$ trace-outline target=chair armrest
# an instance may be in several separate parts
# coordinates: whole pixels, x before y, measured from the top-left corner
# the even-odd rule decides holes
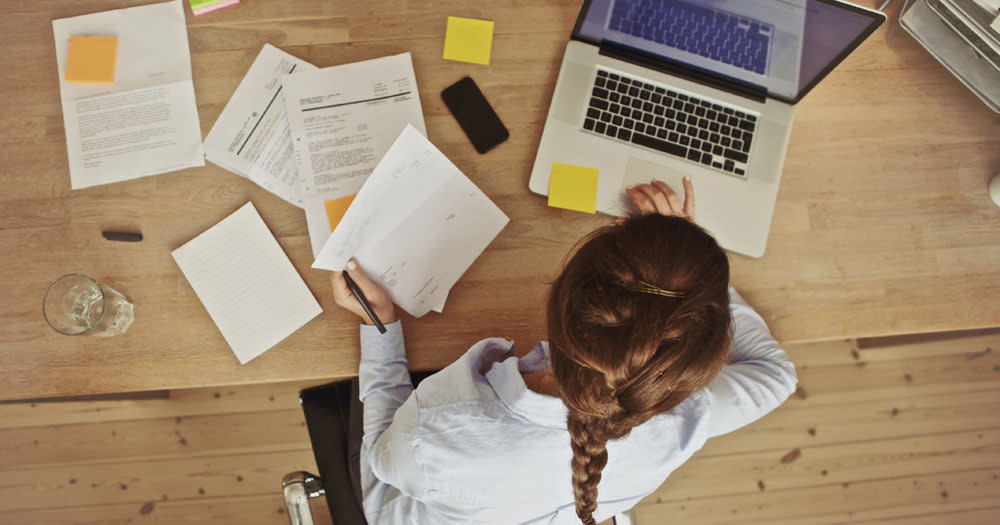
[[[309,499],[319,497],[325,494],[320,478],[305,471],[296,471],[285,475],[282,481],[283,494],[286,510],[291,525],[314,525],[314,521],[309,504]]]

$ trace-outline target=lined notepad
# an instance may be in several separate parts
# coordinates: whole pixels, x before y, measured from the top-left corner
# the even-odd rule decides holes
[[[172,252],[173,257],[241,364],[245,364],[287,337],[321,313],[321,308],[251,202],[249,202],[208,230]]]

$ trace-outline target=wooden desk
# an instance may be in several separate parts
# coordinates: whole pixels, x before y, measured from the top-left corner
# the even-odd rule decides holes
[[[357,320],[333,305],[326,272],[310,270],[311,257],[303,213],[242,178],[212,166],[70,192],[51,19],[144,3],[122,0],[38,1],[0,7],[1,39],[0,185],[0,400],[343,376],[357,372]],[[779,339],[787,342],[1000,326],[1000,210],[987,197],[986,182],[1000,167],[1000,121],[897,26],[897,1],[888,22],[799,105],[766,256],[756,261],[733,255],[733,282],[763,314]],[[524,351],[545,335],[542,307],[546,284],[575,240],[609,218],[556,210],[528,191],[527,182],[562,53],[578,9],[578,1],[423,2],[396,0],[358,2],[254,0],[188,21],[194,78],[203,132],[207,132],[263,44],[268,41],[321,67],[411,50],[430,139],[480,186],[513,220],[453,289],[443,314],[404,320],[411,365],[419,369],[444,366],[482,337],[513,337]],[[240,366],[170,256],[170,251],[218,221],[251,199],[326,311],[322,315],[247,366]],[[39,310],[45,286],[60,274],[83,272],[120,289],[136,304],[136,321],[126,335],[110,339],[58,336],[47,327]],[[477,155],[439,99],[440,90],[467,73],[476,79],[511,131],[511,140],[485,156]],[[492,65],[487,67],[444,61],[441,57],[446,14],[496,20]],[[136,228],[146,236],[140,244],[107,242],[99,234],[106,227]]]

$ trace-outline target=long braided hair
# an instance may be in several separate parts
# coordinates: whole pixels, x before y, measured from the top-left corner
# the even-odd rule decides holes
[[[652,214],[632,217],[623,222],[597,230],[582,242],[551,286],[547,306],[548,332],[553,372],[569,414],[567,423],[573,452],[572,478],[577,514],[585,525],[595,524],[593,513],[597,507],[597,488],[608,459],[606,444],[627,435],[631,429],[674,407],[710,381],[726,364],[731,336],[728,293],[729,267],[726,255],[710,235],[686,219]]]

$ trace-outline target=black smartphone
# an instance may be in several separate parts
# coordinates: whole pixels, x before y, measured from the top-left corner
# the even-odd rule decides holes
[[[442,91],[442,99],[476,149],[481,155],[506,140],[509,136],[509,132],[473,80],[467,76]]]

